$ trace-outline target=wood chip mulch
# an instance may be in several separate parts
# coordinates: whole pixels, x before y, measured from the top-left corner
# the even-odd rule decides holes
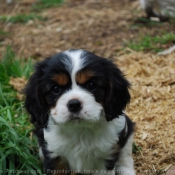
[[[167,56],[159,56],[151,54],[139,53],[133,53],[128,55],[124,55],[118,58],[116,62],[123,70],[130,81],[132,85],[131,90],[132,100],[127,110],[128,115],[136,122],[135,144],[142,148],[138,153],[134,155],[135,166],[137,175],[152,175],[165,174],[165,173],[171,165],[175,164],[175,52]]]

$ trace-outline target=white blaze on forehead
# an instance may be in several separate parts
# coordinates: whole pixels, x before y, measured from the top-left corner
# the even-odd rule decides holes
[[[72,64],[72,73],[71,71],[72,86],[75,87],[76,85],[76,78],[75,76],[78,71],[82,68],[82,61],[81,56],[83,52],[83,50],[68,50],[64,52],[66,55],[70,57]]]

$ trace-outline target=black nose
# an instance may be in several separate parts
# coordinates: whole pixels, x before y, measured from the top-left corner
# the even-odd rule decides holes
[[[76,113],[80,111],[82,107],[81,106],[81,102],[79,100],[75,99],[71,100],[70,100],[67,105],[69,111],[75,113]]]

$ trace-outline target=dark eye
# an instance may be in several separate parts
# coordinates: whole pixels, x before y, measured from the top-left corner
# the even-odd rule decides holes
[[[87,86],[87,89],[91,91],[95,90],[97,86],[96,83],[92,82],[94,81],[89,81],[91,82],[88,82],[86,86]]]
[[[52,87],[52,92],[56,94],[59,94],[61,91],[60,87],[57,85],[56,85]]]

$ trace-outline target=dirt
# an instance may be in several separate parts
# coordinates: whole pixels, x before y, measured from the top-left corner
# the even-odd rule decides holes
[[[9,33],[5,36],[0,35],[0,57],[3,53],[7,45],[10,45],[17,55],[26,59],[31,56],[34,59],[43,59],[61,51],[72,48],[82,48],[93,52],[101,56],[113,59],[125,73],[132,85],[131,92],[132,96],[132,100],[127,109],[127,113],[136,123],[137,127],[135,137],[135,143],[142,149],[134,154],[135,168],[138,175],[146,175],[165,174],[165,172],[171,165],[175,164],[175,145],[174,140],[175,132],[174,128],[175,120],[175,112],[174,108],[175,104],[175,53],[165,56],[159,56],[154,53],[148,51],[143,53],[138,53],[126,47],[126,43],[145,35],[157,36],[163,33],[170,33],[174,32],[175,24],[170,22],[161,23],[161,25],[147,25],[138,23],[139,19],[146,15],[140,8],[139,1],[129,0],[123,0],[119,1],[113,0],[72,0],[66,1],[66,3],[59,7],[54,7],[37,12],[32,10],[31,6],[37,2],[34,0],[25,0],[15,1],[11,4],[6,4],[5,0],[1,0],[0,5],[0,15],[10,15],[36,13],[44,17],[45,21],[31,20],[25,24],[17,23],[14,24],[0,21],[0,29]],[[159,47],[167,48],[174,43],[168,43]]]
[[[60,7],[48,8],[36,14],[38,14],[44,17],[46,21],[31,20],[26,24],[15,23],[17,24],[0,22],[0,29],[9,32],[9,36],[5,37],[1,36],[0,52],[4,51],[6,46],[10,45],[17,54],[26,58],[30,57],[42,59],[60,51],[72,48],[80,48],[92,51],[99,55],[112,58],[115,55],[120,55],[127,42],[137,38],[139,36],[148,34],[153,35],[157,35],[163,31],[167,33],[171,32],[175,29],[175,24],[166,23],[157,26],[139,27],[135,21],[139,18],[145,15],[140,8],[139,2],[137,1],[95,0],[88,0],[84,1],[76,0],[75,1],[71,0]],[[0,9],[0,15],[6,15],[13,16],[17,14],[23,14],[36,13],[32,8],[36,1],[23,0],[15,2],[11,4],[6,4],[5,0],[1,0]]]
[[[132,98],[131,102],[126,111],[131,118],[136,122],[136,126],[135,143],[139,146],[141,150],[136,154],[134,154],[135,166],[137,175],[157,175],[162,174],[164,175],[166,171],[171,165],[175,164],[175,143],[174,141],[175,131],[174,127],[175,123],[175,109],[174,111],[175,99],[175,53],[165,56],[160,56],[153,54],[146,54],[133,52],[132,54],[123,55],[117,58],[116,64],[118,64],[132,84],[131,90],[130,90]]]

